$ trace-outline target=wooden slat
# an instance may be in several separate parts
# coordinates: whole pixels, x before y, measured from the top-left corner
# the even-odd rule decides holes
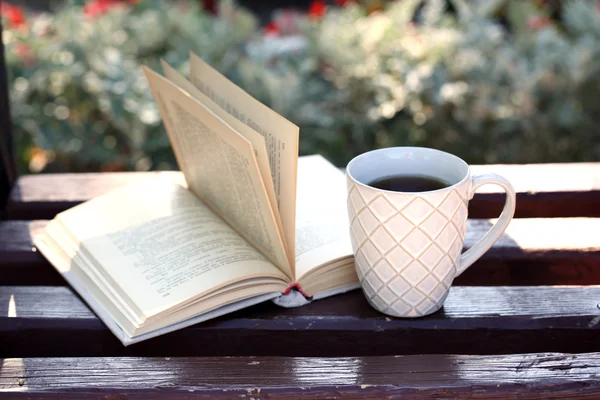
[[[358,356],[412,354],[489,354],[543,352],[549,351],[574,353],[599,351],[600,330],[600,286],[581,287],[453,287],[443,309],[428,317],[417,319],[401,319],[389,318],[371,308],[360,291],[337,296],[297,308],[285,309],[268,302],[214,320],[205,322],[127,347],[123,346],[81,300],[66,287],[0,287],[0,352],[4,357],[79,356],[219,356],[227,355],[280,356]]]
[[[516,217],[574,217],[581,216],[596,217],[600,215],[600,163],[562,163],[558,164],[503,165],[472,166],[474,174],[495,172],[504,176],[512,182],[518,192]],[[116,173],[52,174],[23,176],[18,181],[12,191],[7,208],[9,219],[50,219],[57,213],[91,198],[126,184],[154,177],[157,173]],[[504,196],[497,187],[489,185],[483,188],[470,203],[470,216],[474,218],[494,218],[498,216],[504,201]],[[165,174],[178,174],[178,172],[161,172]]]
[[[539,285],[570,284],[600,284],[600,235],[592,234],[600,231],[600,218],[552,218],[548,219],[514,219],[505,234],[484,257],[460,277],[456,283],[462,285]],[[0,222],[0,285],[65,285],[66,283],[40,253],[36,252],[32,242],[32,237],[41,231],[47,222],[43,221],[8,221]],[[487,220],[468,220],[466,247],[468,248],[489,229],[491,222]]]
[[[33,245],[32,238],[43,230],[47,223],[44,219],[35,221],[0,221],[0,285],[66,285],[66,282]]]
[[[515,214],[517,218],[562,217],[600,217],[600,163],[557,163],[555,164],[496,165],[472,166],[473,174],[494,173],[502,175],[512,183],[517,193],[517,209]],[[498,216],[504,204],[504,196],[498,186],[486,185],[479,190],[469,208],[469,215],[473,218],[493,218]]]
[[[12,219],[30,220],[35,219],[51,219],[58,213],[99,195],[125,185],[155,178],[161,174],[180,177],[181,173],[172,171],[162,172],[134,172],[112,173],[76,173],[56,174],[26,175],[19,178],[13,188],[7,206],[8,217]]]
[[[340,358],[250,357],[202,358],[17,358],[3,360],[0,372],[0,393],[14,399],[82,399],[86,398],[135,399],[225,397],[284,399],[297,398],[381,398],[398,397],[415,399],[434,398],[492,399],[507,398],[547,399],[586,399],[600,397],[600,353],[572,354],[547,353],[494,356],[434,355]]]

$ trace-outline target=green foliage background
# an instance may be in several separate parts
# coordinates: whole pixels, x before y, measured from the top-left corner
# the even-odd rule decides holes
[[[12,114],[21,172],[176,169],[170,146],[140,66],[145,64],[158,71],[161,57],[186,74],[189,51],[195,52],[242,87],[300,127],[301,154],[320,153],[341,166],[358,153],[379,147],[399,145],[429,146],[452,152],[472,163],[513,163],[587,161],[600,160],[600,9],[596,0],[532,1],[489,0],[485,1],[404,0],[385,3],[347,2],[343,7],[329,6],[324,15],[284,12],[273,15],[279,32],[266,34],[252,14],[227,1],[220,2],[217,15],[205,11],[196,3],[171,3],[155,0],[128,3],[112,1],[107,9],[91,15],[84,2],[76,1],[52,14],[27,15],[26,23],[16,25],[6,20],[4,36],[7,62],[12,85],[10,90]]]

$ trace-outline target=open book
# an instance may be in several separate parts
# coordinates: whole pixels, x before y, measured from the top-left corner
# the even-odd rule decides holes
[[[159,173],[157,177],[120,188],[58,214],[49,224],[43,234],[33,239],[35,245],[125,345],[140,341],[268,300],[285,307],[299,306],[314,300],[360,287],[355,271],[347,219],[344,174],[319,155],[298,157],[299,128],[257,101],[195,55],[190,54],[190,81],[163,62],[164,76],[143,67],[183,176],[171,173]]]

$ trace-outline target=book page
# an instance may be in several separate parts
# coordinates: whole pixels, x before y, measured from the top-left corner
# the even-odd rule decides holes
[[[289,258],[293,261],[295,252],[296,194],[296,187],[299,128],[266,106],[255,99],[220,73],[211,67],[193,53],[190,56],[190,80],[200,91],[210,98],[223,109],[259,133],[265,138],[277,204],[281,217]]]
[[[286,281],[286,276],[246,241],[207,206],[182,186],[167,179],[160,178],[140,184],[126,186],[77,206],[58,215],[57,219],[77,241],[79,252],[90,255],[110,285],[122,297],[142,311],[144,319],[180,304],[192,298],[214,291],[231,283],[254,277],[274,277]]]
[[[296,240],[296,281],[314,268],[341,258],[354,255],[350,239],[346,195],[346,186],[344,174],[320,155],[299,157],[298,170]]]
[[[283,228],[275,194],[269,163],[269,156],[266,149],[264,137],[222,109],[184,77],[163,60],[161,60],[162,67],[166,78],[187,92],[193,97],[204,105],[211,111],[229,125],[237,132],[250,141],[255,153],[256,158],[269,200],[270,204],[275,216],[279,231],[283,233]]]
[[[190,190],[199,197],[232,226],[264,255],[289,276],[293,276],[291,265],[286,252],[282,234],[278,229],[276,218],[270,206],[268,196],[250,142],[235,131],[228,125],[199,102],[168,80],[146,68],[143,68],[168,131]]]

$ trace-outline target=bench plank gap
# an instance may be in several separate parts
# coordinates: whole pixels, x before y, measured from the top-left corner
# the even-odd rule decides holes
[[[7,310],[0,317],[0,354],[9,357],[72,356],[222,356],[226,355],[299,356],[350,356],[445,353],[464,354],[497,354],[552,351],[574,353],[596,351],[600,332],[600,286],[566,287],[453,287],[443,309],[427,317],[415,319],[395,319],[377,312],[368,305],[360,290],[292,309],[282,308],[268,302],[130,346],[125,347],[68,287],[0,287],[0,310]]]

